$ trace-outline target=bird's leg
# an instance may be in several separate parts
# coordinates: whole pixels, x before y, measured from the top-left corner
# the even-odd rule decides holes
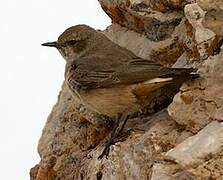
[[[120,120],[122,116],[123,115],[119,114],[114,124],[112,131],[108,140],[106,143],[101,155],[97,158],[100,159],[101,159],[105,156],[108,157],[109,153],[110,146],[113,144],[114,137],[116,136],[116,131],[119,125]]]
[[[122,116],[121,120],[123,121],[123,122],[120,128],[117,128],[117,131],[114,137],[113,142],[114,143],[121,141],[127,140],[126,139],[129,135],[131,131],[131,130],[126,131],[128,132],[123,132],[125,126],[128,120],[131,116],[131,115],[123,113]]]
[[[110,146],[114,144],[119,141],[121,141],[121,139],[126,138],[129,134],[130,131],[129,130],[127,134],[123,134],[123,131],[126,124],[130,116],[125,113],[121,114],[119,114],[115,122],[111,133],[110,132],[110,136],[107,142],[106,143],[102,153],[98,158],[98,159],[102,159],[104,155],[105,156],[108,157],[109,153]],[[122,122],[123,120],[123,122],[120,128],[119,129],[120,122]]]
[[[116,134],[116,138],[117,137],[122,133],[127,122],[130,116],[130,115],[123,114],[122,116],[123,122],[122,126],[121,127]]]

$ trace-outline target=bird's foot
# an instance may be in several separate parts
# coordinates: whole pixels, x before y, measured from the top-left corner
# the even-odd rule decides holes
[[[128,129],[130,130],[119,132],[116,136],[115,138],[114,136],[113,143],[114,144],[118,142],[122,142],[126,140],[128,138],[132,131],[132,129]]]
[[[99,160],[103,158],[105,156],[107,158],[109,154],[110,148],[110,146],[113,144],[108,142],[110,141],[107,141],[103,150],[101,154],[98,158]]]

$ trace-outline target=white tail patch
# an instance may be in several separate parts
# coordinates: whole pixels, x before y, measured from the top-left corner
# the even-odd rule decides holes
[[[171,81],[174,79],[172,78],[154,78],[150,80],[144,82],[144,84],[148,84],[157,83],[164,82]]]

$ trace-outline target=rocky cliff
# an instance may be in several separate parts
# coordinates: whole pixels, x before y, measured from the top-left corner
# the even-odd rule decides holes
[[[116,43],[132,51],[137,55],[144,58],[150,58],[166,66],[183,67],[192,67],[197,68],[201,78],[184,84],[174,98],[172,103],[165,109],[151,116],[140,117],[130,120],[126,127],[133,129],[130,136],[124,141],[117,143],[111,147],[110,157],[101,160],[97,159],[103,148],[103,144],[109,131],[99,123],[95,122],[94,114],[75,102],[64,84],[58,97],[58,101],[48,118],[39,142],[38,151],[42,160],[29,172],[32,180],[70,179],[115,180],[148,180],[201,179],[223,179],[223,47],[223,2],[219,0],[199,0],[195,1],[189,0],[99,0],[103,9],[112,18],[112,24],[103,33]]]

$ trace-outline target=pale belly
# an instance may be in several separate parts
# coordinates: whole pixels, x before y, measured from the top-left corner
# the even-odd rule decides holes
[[[155,81],[151,81],[130,85],[122,85],[117,87],[107,88],[99,88],[86,91],[79,93],[72,91],[72,94],[74,98],[82,104],[84,105],[91,110],[100,114],[106,115],[111,117],[115,116],[120,113],[125,113],[130,114],[139,111],[144,105],[148,103],[149,98],[150,94],[163,86],[164,86],[169,83],[171,79],[167,79],[167,81],[158,81],[159,83]]]
[[[122,113],[127,112],[129,113],[137,111],[140,109],[140,105],[137,102],[137,100],[135,96],[132,91],[132,87],[130,86],[120,86],[122,87],[110,88],[103,88],[91,90],[84,93],[79,94],[80,96],[81,101],[90,109],[97,112],[98,113],[106,115],[112,117],[112,116],[116,116],[118,113]]]

